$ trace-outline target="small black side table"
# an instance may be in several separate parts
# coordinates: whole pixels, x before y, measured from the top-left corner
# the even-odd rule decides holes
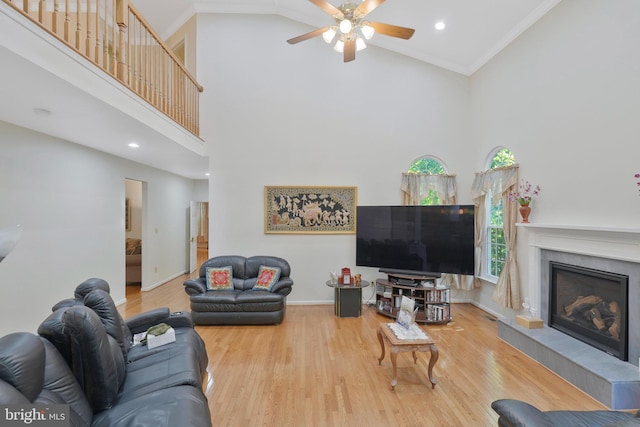
[[[369,282],[362,280],[360,285],[349,285],[333,284],[329,281],[326,282],[326,285],[334,288],[335,292],[335,300],[334,304],[335,308],[335,315],[339,317],[358,317],[361,315],[362,305],[362,288],[369,287]]]

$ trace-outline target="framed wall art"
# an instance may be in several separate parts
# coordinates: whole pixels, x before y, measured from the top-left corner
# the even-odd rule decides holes
[[[300,233],[339,234],[356,234],[356,222],[355,213],[357,202],[357,187],[321,187],[303,186],[299,187],[279,186],[265,186],[264,192],[265,208],[264,216],[265,233]]]

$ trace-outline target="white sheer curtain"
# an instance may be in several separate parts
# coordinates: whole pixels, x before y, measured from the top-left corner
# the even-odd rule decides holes
[[[401,187],[403,205],[419,205],[421,200],[428,196],[429,190],[435,190],[443,204],[456,204],[456,198],[457,188],[455,175],[437,175],[409,173],[403,173]]]
[[[401,190],[402,194],[402,203],[405,205],[419,205],[421,200],[428,196],[430,190],[434,190],[444,205],[452,205],[457,203],[457,187],[455,175],[448,175],[442,174],[438,175],[407,173],[403,173],[402,178]],[[473,276],[446,274],[442,276],[442,282],[458,289],[469,289],[473,288],[474,284]]]
[[[479,282],[479,277],[486,240],[486,221],[485,214],[488,202],[495,205],[502,199],[503,213],[503,226],[505,242],[508,252],[504,268],[500,275],[493,294],[493,299],[498,303],[508,308],[520,308],[520,286],[518,278],[515,248],[517,209],[514,204],[510,203],[508,193],[516,188],[518,181],[518,165],[484,171],[476,174],[472,188],[472,197],[474,201],[476,212],[476,281]],[[486,196],[490,193],[492,197],[489,201]]]

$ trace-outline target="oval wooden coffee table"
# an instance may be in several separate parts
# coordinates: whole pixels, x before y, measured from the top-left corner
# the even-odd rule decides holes
[[[431,338],[423,339],[399,339],[391,329],[387,323],[382,323],[378,329],[377,334],[381,347],[381,355],[379,359],[379,366],[385,356],[385,347],[384,342],[386,341],[390,348],[392,366],[393,368],[393,376],[391,382],[391,389],[394,390],[397,383],[397,353],[411,351],[414,359],[414,363],[417,363],[417,356],[416,352],[422,351],[423,352],[429,351],[431,353],[428,368],[428,377],[433,389],[437,383],[433,376],[432,370],[439,357],[438,350],[434,342]]]

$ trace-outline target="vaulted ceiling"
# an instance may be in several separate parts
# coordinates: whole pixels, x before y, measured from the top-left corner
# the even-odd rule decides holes
[[[194,179],[202,179],[208,167],[204,146],[167,120],[158,120],[158,112],[147,106],[135,110],[136,114],[126,114],[131,95],[126,89],[115,87],[115,81],[102,77],[75,55],[69,55],[66,48],[54,48],[58,43],[27,22],[7,5],[0,1],[0,63],[7,65],[0,68],[0,98],[11,101],[0,103],[0,120],[12,123]],[[409,41],[376,34],[368,43],[465,75],[471,75],[503,48],[555,6],[561,0],[387,0],[367,16],[370,20],[413,28],[417,31]],[[196,13],[225,13],[276,14],[308,25],[310,30],[332,24],[332,18],[308,0],[130,0],[157,32],[166,39]],[[141,142],[143,146],[140,151],[131,151],[126,144],[131,141]],[[439,32],[433,26],[441,20],[447,27]],[[336,7],[339,0],[328,0]]]
[[[496,54],[557,4],[561,0],[387,0],[366,17],[371,20],[416,29],[415,35],[408,41],[380,35],[375,36],[368,43],[400,53],[416,59],[466,75],[471,75]],[[333,24],[332,18],[309,1],[303,0],[131,0],[162,37],[167,38],[195,13],[232,13],[277,14],[309,25],[311,30],[315,27],[322,27]],[[441,21],[446,25],[443,30],[435,30],[435,24]],[[327,0],[335,6],[339,6],[343,0]],[[349,0],[357,4],[361,0]]]

